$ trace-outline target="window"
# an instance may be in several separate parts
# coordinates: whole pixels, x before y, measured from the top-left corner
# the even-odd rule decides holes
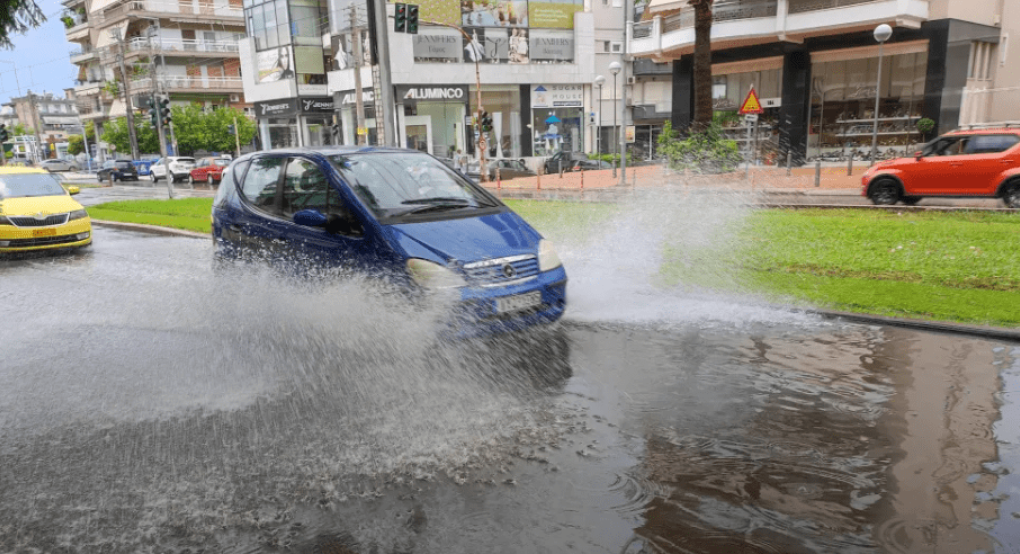
[[[280,158],[261,158],[253,162],[245,177],[241,190],[244,197],[255,206],[271,213],[280,214],[281,210],[277,200],[277,186],[284,159]]]
[[[621,53],[622,51],[622,43],[620,42],[613,42],[611,45],[611,52],[614,53]]]
[[[292,158],[288,164],[284,177],[282,211],[283,215],[290,216],[304,209],[315,209],[324,214],[341,213],[336,195],[331,193],[328,179],[319,169],[316,165],[306,160]]]
[[[978,135],[970,138],[966,145],[964,154],[974,154],[997,153],[1007,150],[1020,142],[1020,137],[1013,135]]]

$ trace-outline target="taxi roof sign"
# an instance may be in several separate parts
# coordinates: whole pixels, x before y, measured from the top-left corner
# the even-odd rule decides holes
[[[739,113],[743,115],[750,114],[763,114],[764,112],[760,101],[752,85],[748,94],[739,111]]]

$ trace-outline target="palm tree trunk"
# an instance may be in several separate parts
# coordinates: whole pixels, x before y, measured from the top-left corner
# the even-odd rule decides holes
[[[692,126],[692,131],[697,132],[704,130],[711,124],[713,112],[712,95],[711,49],[712,8],[713,0],[691,0],[690,4],[695,10],[695,42],[693,70],[694,74],[694,116]]]

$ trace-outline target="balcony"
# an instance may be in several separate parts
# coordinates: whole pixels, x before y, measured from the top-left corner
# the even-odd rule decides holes
[[[181,22],[195,22],[208,23],[210,19],[216,19],[220,24],[243,26],[242,6],[232,6],[227,0],[207,1],[194,1],[182,0],[178,2],[170,2],[163,0],[128,0],[103,11],[92,14],[92,20],[96,23],[106,26],[123,20],[130,16],[147,17],[171,17]]]
[[[206,54],[210,57],[237,57],[239,50],[238,43],[234,41],[209,41],[198,39],[162,39],[134,38],[127,45],[128,52],[148,53],[161,53],[170,57],[176,54],[191,57]]]
[[[97,50],[89,48],[72,49],[69,54],[70,60],[72,64],[79,64],[84,63],[98,59],[99,55]]]
[[[74,26],[65,29],[65,38],[69,41],[74,41],[85,40],[89,38],[90,21],[83,18],[77,18],[76,16]]]
[[[884,22],[915,28],[928,18],[928,0],[717,0],[713,12],[712,44],[714,49],[738,45],[762,44],[779,40],[797,42],[807,37],[827,35],[869,27]],[[628,51],[636,57],[654,57],[666,60],[692,52],[695,38],[693,9],[684,8],[678,12],[665,17],[657,16],[650,21],[637,22],[631,30]]]
[[[668,63],[656,63],[647,58],[638,58],[633,60],[633,75],[636,77],[643,76],[672,75],[672,65]]]
[[[239,93],[243,91],[242,81],[240,77],[167,76],[157,78],[160,89],[166,92],[208,92]],[[131,80],[131,88],[132,94],[151,91],[154,83],[151,77]]]

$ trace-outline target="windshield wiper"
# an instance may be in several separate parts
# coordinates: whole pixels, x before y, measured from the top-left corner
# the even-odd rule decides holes
[[[401,203],[406,205],[411,204],[445,204],[456,203],[459,205],[465,205],[471,203],[468,199],[457,197],[430,197],[428,198],[413,199],[404,201]]]
[[[469,203],[451,202],[444,202],[419,206],[398,212],[393,215],[397,217],[415,214],[419,214],[428,212],[453,210],[472,207]]]

